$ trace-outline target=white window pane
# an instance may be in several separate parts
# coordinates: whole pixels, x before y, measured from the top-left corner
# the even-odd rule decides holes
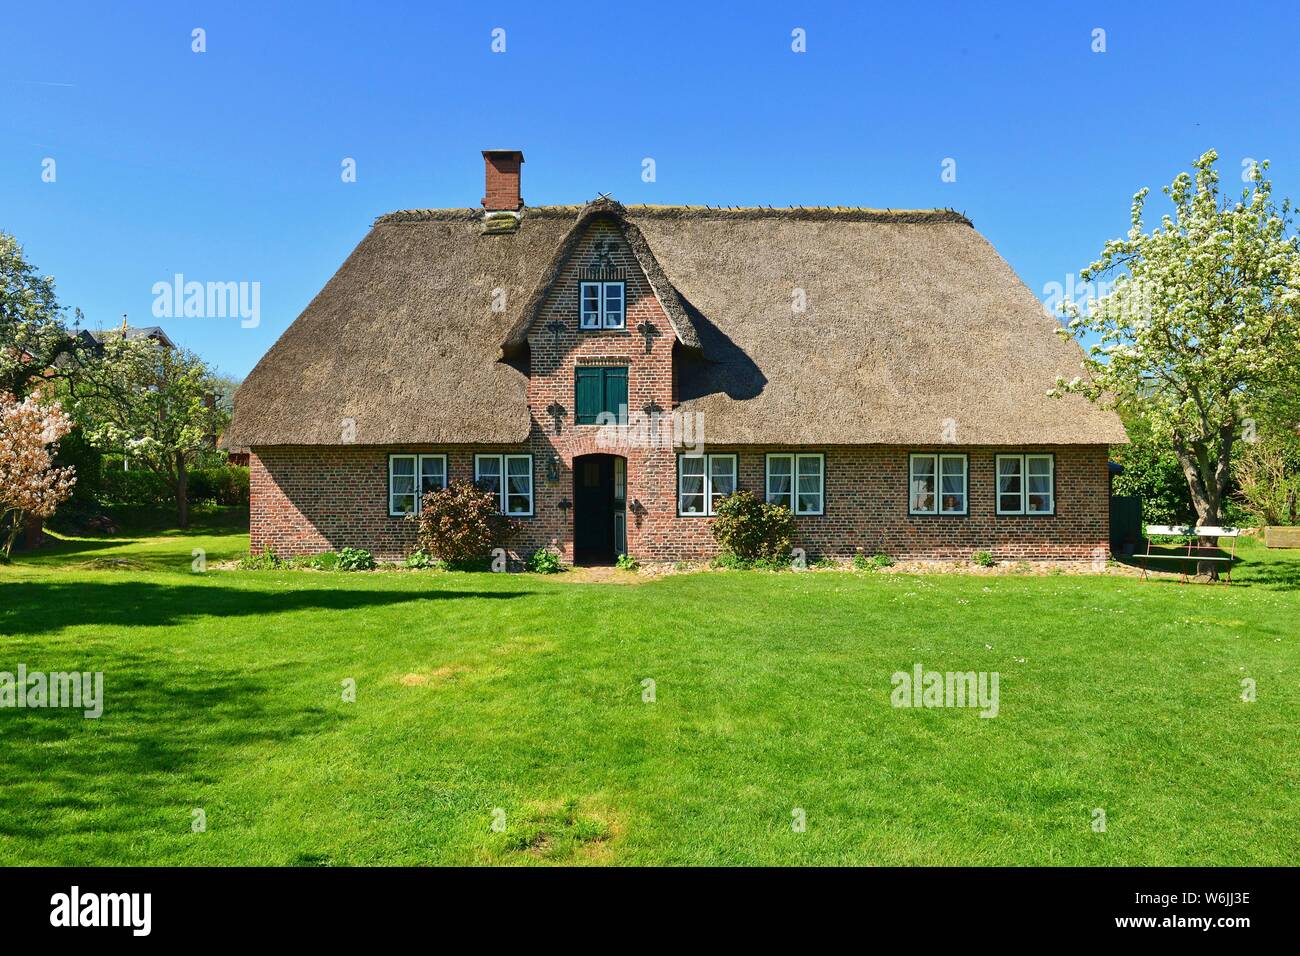
[[[998,460],[998,489],[1000,494],[1019,494],[1021,489],[1021,461],[1017,458],[1004,458]]]
[[[530,459],[526,457],[518,456],[507,457],[507,474],[511,476],[526,475],[530,475]]]
[[[916,512],[933,512],[935,508],[934,482],[933,477],[922,477],[913,480],[911,487],[911,511]]]
[[[820,493],[805,493],[801,491],[798,496],[798,513],[816,513],[821,511],[821,497]]]
[[[420,463],[421,475],[421,485],[420,490],[422,495],[432,491],[441,490],[446,484],[445,458],[430,456],[422,458]]]
[[[1050,494],[1031,494],[1027,496],[1028,507],[1027,509],[1029,513],[1040,514],[1047,514],[1052,512],[1052,500]]]
[[[584,283],[581,288],[581,327],[586,328],[599,327],[600,319],[600,287],[598,283]]]
[[[680,472],[683,476],[690,475],[695,475],[704,476],[705,462],[703,457],[699,456],[690,457],[684,456],[680,460]]]
[[[607,283],[604,288],[604,326],[608,328],[622,327],[624,320],[624,304],[623,287],[621,283]]]
[[[683,493],[680,497],[680,504],[679,511],[683,514],[702,514],[704,510],[704,499],[702,494],[687,494]]]
[[[785,456],[780,457],[772,457],[768,459],[768,472],[769,476],[789,476],[792,472],[792,458]]]
[[[936,509],[936,472],[937,462],[935,456],[928,455],[924,456],[912,456],[910,460],[911,475],[909,489],[909,510],[916,513],[933,513]]]
[[[1050,476],[1052,468],[1052,459],[1048,456],[1027,456],[1026,461],[1026,468],[1028,476]]]
[[[798,459],[798,473],[801,477],[806,476],[812,476],[820,480],[822,469],[822,459],[818,456],[800,456]]]
[[[412,456],[404,457],[392,457],[390,460],[391,473],[395,476],[400,475],[413,476],[415,473],[415,458]]]
[[[391,499],[390,511],[395,514],[412,514],[415,510],[416,496],[413,494],[394,494]]]
[[[476,459],[476,483],[482,488],[499,495],[501,488],[501,459],[493,456]]]
[[[941,510],[943,513],[958,514],[965,512],[965,494],[961,492],[944,492],[941,499]]]
[[[709,459],[711,473],[715,480],[719,477],[731,476],[734,479],[736,464],[736,459],[730,456],[710,456]]]

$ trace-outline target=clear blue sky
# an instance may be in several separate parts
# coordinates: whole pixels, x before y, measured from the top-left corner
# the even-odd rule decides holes
[[[602,190],[625,202],[913,207],[950,206],[966,212],[1036,293],[1090,262],[1105,240],[1126,230],[1130,195],[1143,184],[1158,189],[1209,146],[1219,150],[1225,180],[1236,191],[1243,158],[1271,159],[1277,192],[1300,199],[1300,87],[1294,49],[1300,18],[1296,4],[1014,3],[822,4],[576,3],[557,13],[538,3],[6,3],[0,18],[0,229],[16,234],[41,272],[56,276],[62,302],[83,308],[88,327],[152,323],[153,284],[182,272],[188,280],[260,282],[261,325],[244,330],[236,319],[167,318],[167,332],[229,373],[243,376],[334,272],[377,215],[397,208],[475,206],[482,194],[483,147],[523,148],[525,200],[533,204],[581,202]],[[357,160],[357,183],[339,179],[343,157]],[[791,52],[791,30],[806,29],[807,53]],[[642,158],[656,159],[657,182],[641,182]],[[191,52],[193,28],[206,29],[207,53]],[[491,30],[506,29],[506,53],[491,52]],[[943,159],[956,159],[957,182],[940,181]],[[1092,53],[1093,29],[1105,29],[1106,53]],[[45,158],[56,160],[56,182],[41,181]]]

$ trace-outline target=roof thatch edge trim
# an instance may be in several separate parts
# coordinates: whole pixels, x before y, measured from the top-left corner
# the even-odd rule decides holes
[[[877,209],[861,207],[723,207],[676,205],[641,205],[623,206],[611,200],[599,200],[595,202],[618,206],[625,217],[656,219],[712,218],[739,220],[757,220],[761,219],[866,222],[921,224],[956,223],[974,227],[972,221],[964,214],[952,209]],[[393,211],[375,218],[374,225],[434,221],[475,221],[482,218],[482,211],[466,207],[447,209],[417,209]],[[595,204],[589,203],[582,205],[557,205],[523,208],[523,218],[553,219],[578,217]]]

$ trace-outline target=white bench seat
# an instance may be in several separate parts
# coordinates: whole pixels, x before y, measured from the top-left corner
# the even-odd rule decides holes
[[[1235,558],[1236,539],[1241,533],[1239,528],[1216,526],[1175,526],[1149,525],[1146,532],[1147,548],[1145,553],[1137,556],[1142,568],[1142,581],[1148,577],[1148,564],[1150,560],[1165,560],[1183,562],[1184,566],[1180,568],[1180,583],[1188,583],[1188,579],[1185,562],[1222,562],[1227,564],[1227,583],[1231,584],[1231,571]],[[1175,537],[1187,539],[1185,551],[1175,552],[1167,550],[1152,551],[1153,539]],[[1218,544],[1199,544],[1202,538],[1230,538],[1231,552],[1224,556]]]

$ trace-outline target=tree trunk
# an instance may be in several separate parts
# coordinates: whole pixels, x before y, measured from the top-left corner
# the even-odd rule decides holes
[[[1175,438],[1175,453],[1187,479],[1191,498],[1197,513],[1197,524],[1205,526],[1221,526],[1223,522],[1223,498],[1229,474],[1231,439],[1231,428],[1225,442],[1221,442],[1218,456],[1212,461],[1204,443],[1195,443],[1192,448]],[[1218,562],[1198,561],[1196,574],[1208,581],[1218,580]],[[1197,543],[1217,547],[1218,538],[1201,538]]]
[[[177,452],[176,459],[176,484],[175,488],[179,527],[186,530],[189,525],[188,480],[188,474],[183,454]]]
[[[0,563],[7,563],[10,559],[13,546],[24,524],[24,514],[20,511],[15,511],[6,516],[0,522],[0,548]]]

